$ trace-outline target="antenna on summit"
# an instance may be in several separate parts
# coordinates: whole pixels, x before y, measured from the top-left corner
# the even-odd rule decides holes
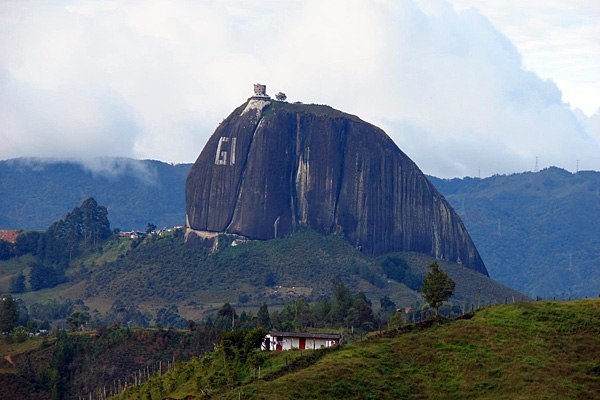
[[[535,165],[534,172],[537,172],[535,173],[539,172],[538,163],[539,159],[538,161],[538,156],[536,156],[535,161]]]

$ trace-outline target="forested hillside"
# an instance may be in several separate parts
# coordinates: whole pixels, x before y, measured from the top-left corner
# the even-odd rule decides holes
[[[445,180],[430,177],[431,181],[445,196],[460,215],[484,260],[491,277],[532,297],[539,296],[547,298],[594,297],[599,295],[600,279],[600,172],[582,171],[574,174],[558,168],[549,168],[536,173],[524,173],[505,176],[494,176],[484,179],[469,178]]]

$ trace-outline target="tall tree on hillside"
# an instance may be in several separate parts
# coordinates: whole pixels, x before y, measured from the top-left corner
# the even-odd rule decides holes
[[[14,252],[13,249],[14,246],[10,243],[6,241],[2,240],[0,240],[0,260],[6,260],[12,257]]]
[[[386,321],[393,316],[396,312],[397,306],[395,302],[394,302],[386,295],[380,299],[380,305],[379,316],[382,320]]]
[[[52,399],[64,399],[67,388],[67,383],[70,375],[68,369],[71,362],[76,353],[75,345],[71,337],[63,330],[58,330],[56,333],[56,343],[54,346],[54,350],[50,364],[49,383]]]
[[[98,205],[95,199],[89,198],[82,203],[82,204],[79,208],[81,211],[81,226],[84,246],[95,248],[99,246],[101,242],[110,237],[112,233],[108,217],[108,212],[106,207]]]
[[[66,320],[68,326],[71,331],[75,331],[79,329],[83,329],[88,322],[89,322],[91,318],[89,313],[84,311],[76,311],[70,315]]]
[[[439,267],[436,260],[428,267],[432,270],[425,275],[421,289],[423,296],[429,305],[436,310],[436,316],[439,316],[439,309],[445,300],[446,302],[453,294],[455,286],[455,282],[443,271]]]
[[[259,309],[257,313],[257,318],[259,327],[267,329],[271,329],[271,322],[269,313],[268,308],[266,303],[264,303]]]
[[[4,295],[0,297],[0,333],[9,332],[13,330],[18,319],[18,313],[17,304],[14,300],[11,295]]]
[[[235,326],[235,322],[238,316],[235,310],[230,303],[225,303],[218,311],[214,323],[215,328],[218,330],[223,331],[233,330]]]
[[[105,239],[107,239],[112,234],[107,216],[108,213],[106,207],[99,206],[93,198],[88,198],[79,206],[66,215],[64,220],[59,220],[51,225],[40,240],[39,253],[42,260],[50,264],[67,266],[73,257],[77,256],[82,251],[98,248]]]
[[[24,274],[22,270],[20,273],[15,276],[11,277],[9,289],[11,293],[24,293],[26,290],[26,283],[25,285],[26,279]]]
[[[155,224],[148,222],[146,230],[146,234],[152,234],[152,232],[156,231],[157,226]]]
[[[375,320],[371,306],[371,302],[362,291],[354,295],[352,306],[349,311],[347,322],[351,327],[360,328],[368,331],[374,328]]]
[[[167,308],[162,308],[157,311],[156,320],[156,325],[159,327],[171,328],[180,329],[184,329],[187,325],[187,321],[179,315],[179,311],[177,305],[171,305]]]
[[[20,256],[26,254],[30,254],[37,255],[38,253],[39,243],[42,233],[35,231],[29,231],[20,234],[16,239],[15,248],[15,256]]]
[[[59,267],[55,268],[54,267],[45,265],[41,263],[34,262],[30,264],[29,282],[31,290],[35,291],[46,288],[50,288],[66,281],[63,269]]]
[[[340,281],[336,280],[334,283],[335,287],[334,286],[333,296],[331,300],[331,308],[329,314],[329,319],[332,324],[341,324],[347,321],[348,312],[351,307],[353,302],[352,295],[349,289]]]

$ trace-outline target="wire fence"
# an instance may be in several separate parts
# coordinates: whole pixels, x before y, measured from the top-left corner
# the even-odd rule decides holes
[[[122,378],[114,379],[111,384],[101,386],[90,392],[85,394],[81,394],[77,396],[78,400],[105,400],[112,396],[120,394],[131,388],[135,387],[142,384],[152,377],[156,375],[160,376],[165,373],[175,369],[176,363],[174,357],[173,360],[164,362],[160,361],[149,364],[145,368],[141,368],[127,375]]]

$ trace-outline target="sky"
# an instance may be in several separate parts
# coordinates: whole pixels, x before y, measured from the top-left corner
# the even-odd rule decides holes
[[[265,83],[269,94],[285,92],[290,102],[326,104],[381,127],[425,173],[444,178],[514,173],[555,166],[570,170],[600,170],[600,4],[595,0],[495,0],[285,1],[4,1],[0,2],[0,160],[21,157],[45,157],[80,160],[89,165],[98,165],[98,157],[128,157],[186,164],[195,160],[217,125],[252,94],[253,83]]]

